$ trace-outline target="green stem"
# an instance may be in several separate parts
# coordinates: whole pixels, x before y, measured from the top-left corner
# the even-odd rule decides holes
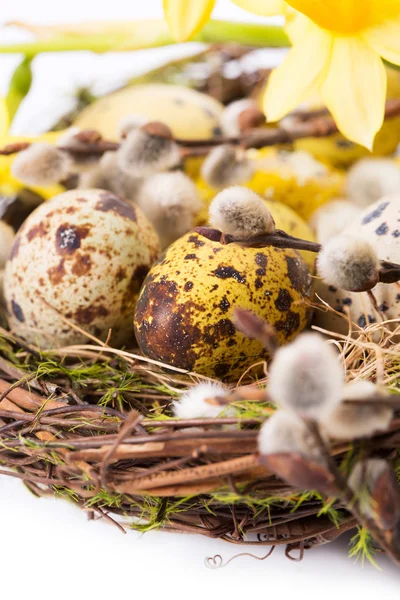
[[[198,35],[199,41],[211,43],[236,42],[244,45],[262,47],[288,47],[290,43],[289,39],[282,27],[273,25],[212,20],[209,21]]]
[[[121,32],[115,31],[96,35],[84,34],[70,37],[61,34],[57,38],[35,41],[36,42],[0,45],[0,53],[21,53],[28,57],[32,57],[40,53],[49,52],[91,51],[97,53],[129,51],[175,44],[176,43],[169,31],[166,23],[161,20],[152,20],[133,23],[131,29],[124,28]],[[213,20],[209,22],[191,41],[211,43],[237,42],[245,45],[261,47],[285,47],[289,45],[289,41],[282,27],[277,26]]]

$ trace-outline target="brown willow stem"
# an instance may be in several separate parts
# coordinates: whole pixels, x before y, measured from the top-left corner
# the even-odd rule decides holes
[[[223,244],[228,244],[235,243],[245,247],[257,248],[261,248],[270,246],[278,248],[285,248],[318,253],[323,249],[321,244],[292,236],[283,231],[278,229],[272,234],[264,234],[245,239],[225,234],[215,229],[203,226],[195,228],[195,231],[204,237],[213,241],[217,241]],[[395,283],[400,280],[400,264],[390,262],[383,260],[380,261],[379,282],[389,284]],[[372,288],[367,287],[362,290],[348,290],[351,291],[367,291]],[[376,283],[375,281],[371,287],[375,287]]]
[[[312,111],[308,112],[293,113],[284,120],[278,128],[253,128],[236,137],[217,137],[207,140],[202,139],[190,140],[175,138],[175,142],[181,147],[184,156],[199,155],[207,154],[213,147],[225,144],[241,145],[246,148],[262,148],[268,146],[293,142],[298,139],[310,137],[326,137],[338,132],[338,128],[331,116],[325,116],[325,111]],[[75,144],[72,142],[61,147],[63,151],[81,155],[91,155],[100,156],[106,152],[118,150],[120,144],[108,140],[104,140],[99,137],[99,141]],[[0,149],[0,155],[9,155],[14,154],[29,147],[30,143],[26,142],[19,142],[14,144],[10,144]],[[389,119],[400,115],[400,100],[388,100],[386,104],[385,118]]]

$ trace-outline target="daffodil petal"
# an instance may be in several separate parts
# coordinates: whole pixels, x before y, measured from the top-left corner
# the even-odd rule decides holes
[[[377,53],[373,50],[360,38],[352,38],[336,37],[333,43],[331,60],[326,78],[321,88],[323,99],[335,120],[340,131],[350,140],[371,149],[375,135],[380,129],[383,123],[386,93],[386,73],[382,62]]]
[[[214,7],[216,0],[163,0],[164,11],[171,33],[177,41],[184,41],[190,38],[205,25],[209,18]]]
[[[272,72],[264,99],[264,109],[269,121],[278,121],[306,99],[323,81],[326,73],[326,69],[329,63],[332,44],[332,39],[329,34],[310,23],[308,34],[301,42],[295,44],[286,56],[282,64]]]
[[[310,26],[315,28],[315,26],[311,20],[303,14],[287,6],[285,14],[286,16],[285,30],[289,37],[292,44],[298,43],[303,39],[307,37],[308,30]]]
[[[398,19],[370,29],[365,32],[363,36],[367,44],[371,46],[378,54],[393,64],[400,65],[400,19]]]
[[[285,4],[284,0],[232,0],[233,3],[242,8],[248,12],[256,14],[262,16],[272,16],[282,14],[285,12]]]
[[[9,120],[9,116],[6,102],[5,98],[1,97],[0,98],[0,140],[1,140],[7,135],[10,123]]]

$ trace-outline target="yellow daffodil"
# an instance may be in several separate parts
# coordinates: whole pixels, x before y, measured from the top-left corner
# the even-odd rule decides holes
[[[296,34],[293,47],[283,62],[272,74],[265,98],[264,107],[269,120],[279,120],[319,88],[326,105],[335,119],[340,130],[347,138],[372,149],[373,139],[383,124],[386,93],[386,74],[381,57],[400,65],[400,2],[396,0],[288,0],[288,4],[302,13],[296,20]]]
[[[231,0],[246,11],[265,16],[285,14],[287,18],[287,30],[294,45],[282,64],[272,72],[264,101],[264,108],[269,121],[277,121],[317,91],[321,93],[325,103],[335,119],[340,131],[349,139],[371,149],[375,135],[383,124],[386,93],[386,76],[382,58],[396,65],[400,65],[400,0],[286,0]],[[179,42],[188,39],[208,21],[216,0],[163,0],[165,12],[171,30]]]
[[[216,0],[195,0],[194,2],[189,0],[163,0],[164,12],[171,32],[177,41],[185,41],[191,37],[206,24],[210,17],[215,4]]]

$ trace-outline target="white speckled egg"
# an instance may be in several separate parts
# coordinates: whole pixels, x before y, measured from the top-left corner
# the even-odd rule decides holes
[[[400,263],[400,195],[396,194],[384,197],[364,210],[344,232],[358,236],[372,243],[380,259]],[[379,307],[379,312],[375,310],[367,293],[354,293],[328,286],[319,280],[316,287],[316,293],[327,303],[340,313],[346,312],[346,307],[353,322],[360,327],[364,327],[370,323],[381,322],[384,315],[385,320],[396,319],[400,318],[400,287],[396,284],[378,284],[374,287],[373,292]],[[347,333],[348,327],[346,321],[330,312],[316,311],[315,320],[317,325],[336,332]]]
[[[133,340],[132,319],[138,293],[144,278],[159,254],[159,241],[155,230],[139,208],[134,207],[110,192],[94,189],[79,189],[63,193],[37,208],[29,217],[17,234],[6,269],[4,286],[9,322],[13,331],[28,341],[45,348],[84,342],[88,337],[70,326],[65,319],[87,332],[104,340],[111,327],[113,331],[110,344],[119,345]]]

